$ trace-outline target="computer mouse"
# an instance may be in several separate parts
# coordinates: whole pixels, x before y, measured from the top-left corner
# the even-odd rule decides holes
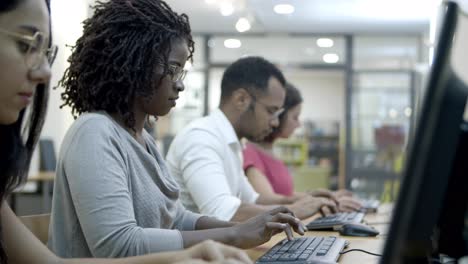
[[[380,233],[377,230],[370,226],[362,224],[354,223],[346,223],[348,224],[343,224],[338,230],[340,234],[340,235],[347,236],[358,236],[363,237],[376,236]]]

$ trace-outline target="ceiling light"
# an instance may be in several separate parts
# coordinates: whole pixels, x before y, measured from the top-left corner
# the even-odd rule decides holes
[[[205,0],[205,3],[210,4],[215,4],[216,2],[216,0]]]
[[[222,2],[220,6],[220,11],[223,16],[228,16],[232,15],[234,11],[234,7],[232,3],[226,2]]]
[[[251,26],[249,20],[247,18],[241,17],[237,22],[235,28],[236,26],[237,31],[243,33],[241,32],[245,32],[249,30],[250,30]]]
[[[333,47],[334,43],[334,41],[332,39],[328,38],[321,38],[317,39],[317,46],[324,48],[326,48]]]
[[[294,12],[295,10],[294,6],[289,4],[278,4],[274,6],[274,11],[278,14],[290,14]]]
[[[389,110],[389,114],[390,118],[394,119],[398,117],[398,112],[397,110],[392,108],[392,109]]]
[[[324,55],[323,56],[323,61],[326,63],[337,63],[339,60],[339,56],[337,54],[333,53],[328,53]]]
[[[405,115],[408,117],[410,117],[412,113],[412,109],[410,107],[406,107],[404,111]]]
[[[227,48],[235,49],[236,48],[240,48],[242,45],[241,41],[238,39],[226,39],[224,42],[224,46]]]

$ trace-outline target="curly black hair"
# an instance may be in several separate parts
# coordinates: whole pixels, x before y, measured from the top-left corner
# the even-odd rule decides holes
[[[102,110],[122,116],[126,126],[133,128],[135,124],[133,109],[133,103],[136,96],[150,97],[164,76],[168,74],[168,59],[172,43],[181,39],[187,41],[189,49],[189,61],[193,58],[194,46],[188,16],[184,14],[178,15],[163,0],[114,0],[105,2],[97,2],[94,8],[94,16],[84,21],[84,27],[83,34],[72,49],[72,54],[68,60],[70,64],[59,84],[66,89],[61,96],[64,101],[62,106],[71,106],[74,118],[85,112]],[[156,74],[155,68],[158,63],[165,65],[164,74]]]

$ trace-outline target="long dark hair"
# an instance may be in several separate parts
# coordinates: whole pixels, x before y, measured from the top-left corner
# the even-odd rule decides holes
[[[45,84],[40,84],[36,89],[30,111],[25,110],[21,111],[18,119],[15,123],[8,125],[0,125],[0,195],[0,202],[3,202],[7,195],[11,193],[14,189],[24,182],[26,178],[32,154],[38,140],[44,121],[44,116],[46,111],[48,98],[48,86]],[[16,8],[23,0],[2,0],[0,3],[0,13],[8,12]],[[2,239],[0,238],[0,263],[7,263],[7,257]],[[49,8],[49,1],[45,0],[48,8]],[[1,237],[1,223],[0,225],[0,235]]]
[[[94,15],[90,18],[85,20],[83,34],[77,41],[68,60],[70,64],[59,84],[66,89],[62,94],[63,106],[67,105],[71,107],[74,118],[83,113],[101,110],[122,116],[126,126],[130,128],[134,127],[135,120],[133,110],[133,102],[137,96],[150,97],[164,76],[168,74],[168,58],[172,42],[180,39],[187,40],[190,60],[195,49],[188,18],[185,14],[178,15],[162,0],[114,0],[105,2],[97,2],[94,8]],[[158,63],[165,65],[164,73],[160,75],[155,73],[155,68]]]
[[[282,129],[286,122],[288,112],[293,108],[303,102],[303,99],[300,92],[295,86],[288,82],[287,82],[285,86],[286,90],[286,94],[284,103],[283,107],[284,109],[283,113],[279,116],[279,123],[278,127],[274,128],[274,129],[270,135],[265,138],[264,141],[270,143],[274,141],[279,135]]]

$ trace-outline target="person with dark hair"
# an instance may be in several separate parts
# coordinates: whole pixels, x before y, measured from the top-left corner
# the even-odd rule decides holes
[[[242,167],[242,148],[239,139],[260,140],[269,135],[273,128],[278,127],[278,117],[284,111],[283,106],[285,95],[285,79],[280,70],[273,64],[261,57],[244,57],[231,64],[225,71],[222,78],[220,107],[207,116],[192,122],[175,136],[167,154],[169,168],[181,188],[181,199],[185,206],[190,210],[215,217],[222,220],[241,221],[253,217],[274,207],[284,203],[272,196],[259,195],[248,182]],[[314,214],[323,206],[329,206],[333,209],[335,204],[328,199],[309,196],[286,205],[298,218],[303,219]]]
[[[313,190],[306,192],[294,192],[293,185],[293,179],[286,165],[273,154],[273,145],[274,141],[280,138],[288,138],[293,134],[294,130],[300,126],[299,116],[301,112],[303,99],[299,90],[290,83],[287,83],[285,101],[283,106],[284,110],[279,116],[279,125],[264,139],[260,141],[248,142],[243,151],[244,160],[243,165],[244,170],[247,177],[254,190],[261,195],[273,196],[285,203],[292,203],[305,197],[310,195],[318,197],[325,197],[330,198],[336,202],[340,211],[352,211],[359,210],[362,206],[359,201],[351,197],[351,192],[344,190],[339,190],[334,192],[324,189]]]
[[[57,50],[57,46],[51,46],[50,29],[50,19],[47,1],[31,0],[1,0],[0,5],[0,69],[0,86],[0,191],[0,263],[51,263],[76,264],[80,263],[97,264],[118,264],[181,263],[190,264],[211,261],[218,263],[251,263],[245,253],[237,249],[211,241],[204,242],[186,250],[121,259],[61,259],[48,250],[21,222],[15,215],[6,202],[6,197],[25,180],[33,151],[36,145],[42,126],[48,98],[48,83],[50,79],[51,71],[50,67],[55,57]],[[23,142],[21,132],[23,128],[29,128]],[[25,115],[25,108],[31,104],[29,114]]]
[[[244,248],[256,246],[268,241],[272,235],[285,230],[291,238],[293,229],[303,235],[304,227],[286,208],[276,209],[242,223],[231,223],[193,213],[185,209],[179,199],[179,189],[170,174],[153,138],[144,129],[144,125],[149,116],[162,116],[167,114],[175,104],[180,92],[184,90],[185,63],[193,57],[193,42],[188,18],[185,14],[179,15],[162,0],[115,0],[96,3],[93,16],[85,21],[83,35],[78,39],[69,59],[70,64],[60,83],[65,89],[62,95],[66,105],[71,107],[74,115],[79,116],[67,132],[59,153],[54,189],[48,246],[61,257],[118,257],[139,255],[155,252],[178,250],[209,239]]]

